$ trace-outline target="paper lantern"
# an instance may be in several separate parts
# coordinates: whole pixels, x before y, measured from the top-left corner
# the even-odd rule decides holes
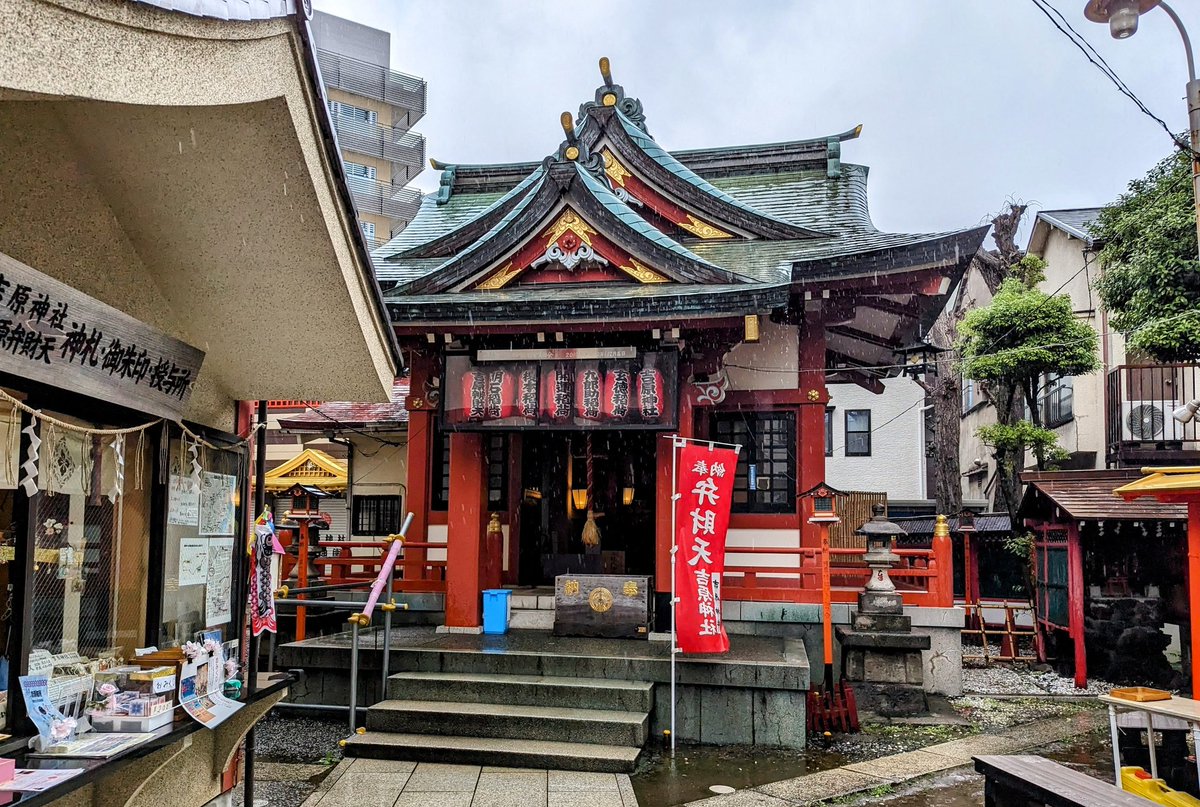
[[[573,414],[573,391],[574,377],[561,366],[556,366],[542,373],[542,392],[540,404],[540,410],[543,417],[552,421],[559,422],[569,420]]]
[[[605,374],[602,407],[602,414],[606,419],[618,422],[626,420],[629,414],[632,394],[632,378],[628,369],[622,368],[611,369]]]
[[[488,387],[488,381],[486,372],[479,370],[472,370],[465,373],[462,378],[462,395],[464,416],[466,420],[478,422],[485,419]]]
[[[485,408],[485,412],[487,420],[493,420],[513,417],[516,412],[516,393],[515,382],[512,372],[502,368],[497,368],[488,371],[487,394]]]
[[[661,372],[654,368],[648,367],[640,370],[637,376],[637,405],[643,421],[650,423],[657,422],[663,417],[663,378]]]
[[[522,369],[519,374],[518,381],[517,414],[521,417],[532,420],[536,420],[538,416],[539,397],[538,378],[538,369],[535,364]]]
[[[576,377],[576,386],[575,409],[578,417],[586,420],[599,421],[602,416],[602,378],[599,370],[595,366],[578,370]]]

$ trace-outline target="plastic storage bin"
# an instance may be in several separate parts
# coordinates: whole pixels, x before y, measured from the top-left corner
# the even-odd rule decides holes
[[[483,590],[483,634],[502,635],[507,633],[509,625],[509,613],[511,590],[503,589]]]

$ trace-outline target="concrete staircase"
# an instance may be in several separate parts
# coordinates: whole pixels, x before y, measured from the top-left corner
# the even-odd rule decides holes
[[[613,679],[465,672],[409,671],[390,676],[387,699],[369,708],[366,722],[367,732],[349,739],[345,751],[350,756],[406,760],[617,773],[632,771],[647,738],[654,701],[654,683]]]

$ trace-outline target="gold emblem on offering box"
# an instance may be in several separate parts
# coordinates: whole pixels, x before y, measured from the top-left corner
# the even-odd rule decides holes
[[[638,587],[636,581],[628,581],[624,583],[623,590],[623,594],[628,597],[636,597],[638,594]]]
[[[590,594],[588,598],[589,605],[594,612],[603,613],[611,609],[613,602],[613,595],[607,588],[601,587],[596,587]]]
[[[569,596],[574,596],[580,594],[580,588],[578,580],[568,580],[564,582],[564,595]]]

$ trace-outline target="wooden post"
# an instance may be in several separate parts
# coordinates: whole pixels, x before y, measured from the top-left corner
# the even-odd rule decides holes
[[[297,561],[297,578],[298,588],[304,588],[308,586],[308,553],[310,537],[309,532],[310,520],[304,519],[299,522],[299,541]],[[307,609],[303,605],[296,608],[296,618],[295,641],[303,641],[306,636],[306,617]],[[299,595],[302,599],[306,595]]]
[[[672,497],[673,493],[672,462],[673,451],[671,440],[661,436],[656,442],[656,561],[655,588],[658,593],[670,592],[672,582],[670,554],[674,539],[671,530],[673,504]],[[693,404],[682,383],[679,390],[679,413],[677,434],[682,437],[694,437],[695,431]],[[685,369],[681,368],[680,377],[686,377]]]
[[[428,526],[431,495],[431,459],[434,417],[432,411],[422,410],[410,410],[407,452],[407,489],[408,498],[404,508],[414,514],[407,536],[409,541],[420,543],[428,542]],[[402,590],[404,583],[426,579],[425,568],[427,552],[426,548],[405,546],[402,550],[402,574],[399,586]]]
[[[1200,497],[1194,496],[1188,500],[1188,578],[1190,613],[1191,651],[1191,673],[1193,698],[1200,700],[1200,675],[1197,675],[1197,643],[1200,638]]]
[[[824,371],[826,364],[826,336],[824,322],[819,312],[805,312],[805,317],[799,328],[798,363],[799,374],[797,383],[805,401],[799,407],[797,435],[797,452],[798,462],[797,475],[798,493],[809,490],[825,481],[825,412],[828,402]],[[801,546],[818,546],[829,530],[803,520],[801,526]]]
[[[481,606],[481,553],[483,545],[487,503],[486,470],[482,436],[477,433],[455,432],[450,437],[450,489],[449,496],[445,612],[447,627],[475,628],[480,626]]]
[[[820,524],[821,542],[821,575],[822,597],[822,627],[824,674],[824,683],[827,693],[831,693],[833,682],[833,645],[831,580],[829,522]]]
[[[1087,687],[1087,672],[1085,636],[1083,569],[1081,539],[1077,522],[1072,522],[1068,527],[1068,579],[1069,633],[1073,640],[1074,648],[1074,682],[1076,687],[1082,689]]]
[[[935,575],[931,580],[931,598],[938,607],[953,607],[953,553],[947,516],[939,514],[936,518],[932,544],[933,555],[935,566]]]

